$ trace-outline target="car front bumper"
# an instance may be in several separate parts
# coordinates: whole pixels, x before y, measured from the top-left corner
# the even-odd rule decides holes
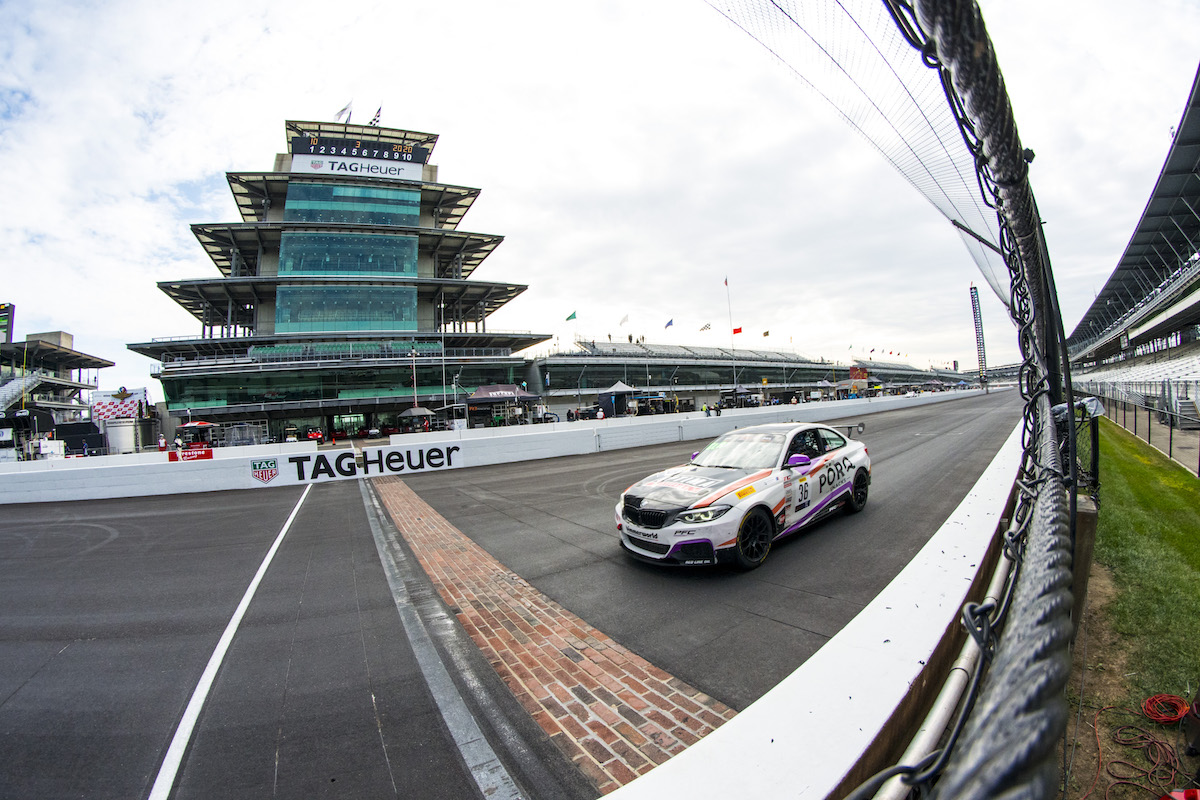
[[[623,517],[619,505],[615,511],[615,519],[622,548],[632,556],[648,562],[686,566],[713,565],[731,560],[733,553],[732,543],[736,541],[738,516],[732,511],[716,521],[701,525],[686,525],[676,524],[657,529],[647,529],[632,524]]]

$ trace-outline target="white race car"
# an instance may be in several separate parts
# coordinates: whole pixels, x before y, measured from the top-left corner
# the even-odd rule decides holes
[[[627,488],[616,505],[615,514],[622,547],[633,556],[658,563],[701,565],[729,562],[742,569],[754,569],[766,559],[773,542],[839,509],[856,512],[865,507],[872,475],[867,446],[825,425],[808,423],[781,423],[741,428],[720,436],[693,457],[690,464],[658,472]]]

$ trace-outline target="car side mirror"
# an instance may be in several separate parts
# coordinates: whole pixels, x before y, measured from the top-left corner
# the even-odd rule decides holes
[[[801,454],[793,454],[788,459],[786,465],[789,468],[801,467],[811,465],[811,459],[807,455]]]

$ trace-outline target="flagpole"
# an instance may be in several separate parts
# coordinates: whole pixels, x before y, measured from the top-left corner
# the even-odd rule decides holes
[[[737,369],[736,364],[736,349],[734,343],[734,329],[732,323],[731,298],[727,275],[725,278],[725,285],[727,292],[727,306],[729,317],[729,325],[731,333],[731,354],[733,365],[733,383],[731,387],[732,397],[736,400]]]

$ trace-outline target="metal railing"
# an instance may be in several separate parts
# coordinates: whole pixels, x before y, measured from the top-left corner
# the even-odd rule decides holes
[[[1200,477],[1200,408],[1194,395],[1180,397],[1178,391],[1179,385],[1168,381],[1155,384],[1105,382],[1080,384],[1080,388],[1096,396],[1102,404],[1104,416]],[[1195,382],[1184,382],[1184,387],[1191,387]]]

